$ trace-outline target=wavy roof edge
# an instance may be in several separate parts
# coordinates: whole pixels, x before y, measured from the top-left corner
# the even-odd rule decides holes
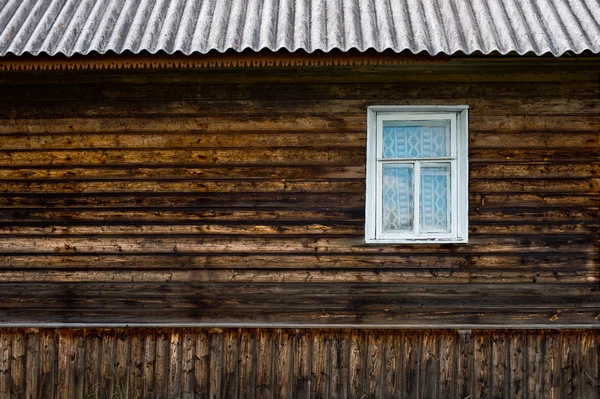
[[[154,51],[142,50],[135,52],[132,49],[124,48],[118,51],[110,49],[101,52],[91,49],[84,53],[77,52],[71,53],[65,53],[61,51],[53,53],[49,53],[45,51],[40,51],[36,53],[32,53],[28,51],[23,51],[19,53],[8,52],[0,56],[35,56],[63,57],[86,56],[109,55],[173,55],[188,56],[217,54],[246,54],[250,51],[256,54],[262,53],[317,54],[335,54],[336,52],[349,53],[355,52],[366,53],[372,51],[382,54],[390,51],[396,54],[406,54],[407,52],[414,55],[425,54],[433,57],[440,56],[487,56],[491,55],[510,56],[538,56],[536,57],[548,56],[561,57],[567,55],[596,55],[600,54],[600,49],[596,50],[590,49],[583,49],[579,51],[570,50],[566,50],[559,54],[548,51],[541,53],[533,51],[520,52],[515,50],[507,51],[491,50],[487,52],[476,50],[466,53],[460,50],[453,53],[447,53],[443,51],[432,53],[426,49],[414,50],[406,48],[402,49],[394,49],[390,48],[378,49],[372,47],[361,49],[355,47],[344,49],[337,47],[326,50],[317,49],[312,51],[307,51],[301,48],[295,49],[290,49],[283,47],[273,49],[265,47],[256,49],[248,47],[241,49],[225,49],[223,50],[213,49],[203,52],[198,51],[184,52],[181,50],[175,50],[170,52],[160,49]]]
[[[561,56],[567,53],[580,54],[584,52],[600,53],[600,1],[594,0],[196,0],[0,0],[0,56],[30,54],[67,55],[113,52],[119,54],[129,51],[133,53],[206,54],[212,51],[222,52],[251,50],[327,52],[337,49],[344,51],[387,51],[454,55],[459,53],[470,54],[512,53]]]

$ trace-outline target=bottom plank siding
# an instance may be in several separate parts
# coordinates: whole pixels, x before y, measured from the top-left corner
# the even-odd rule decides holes
[[[600,358],[598,354],[600,330],[425,330],[261,329],[154,328],[88,329],[14,329],[0,329],[0,397],[5,398],[239,398],[539,398],[600,398]]]

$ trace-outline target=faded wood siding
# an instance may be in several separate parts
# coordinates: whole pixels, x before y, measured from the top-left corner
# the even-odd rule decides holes
[[[598,58],[579,59],[453,60],[448,65],[387,67],[233,69],[186,71],[131,71],[6,72],[0,75],[2,102],[0,109],[0,318],[3,323],[203,323],[214,325],[229,323],[431,326],[470,325],[599,325],[600,87]],[[470,104],[470,242],[465,245],[364,245],[366,106],[375,104]]]
[[[0,397],[5,398],[254,398],[473,398],[578,398],[587,399],[600,397],[599,351],[600,339],[598,330],[576,331],[507,331],[394,330],[214,329],[111,329],[15,330],[0,330]]]

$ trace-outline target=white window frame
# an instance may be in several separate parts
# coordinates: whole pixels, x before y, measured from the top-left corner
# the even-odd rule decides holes
[[[367,108],[367,144],[366,189],[365,238],[366,243],[467,243],[468,237],[468,106],[464,105],[454,106],[371,106]],[[410,158],[386,159],[382,158],[383,144],[383,122],[388,120],[403,121],[417,120],[422,121],[449,120],[451,128],[450,156],[441,158]],[[424,233],[419,231],[419,200],[420,166],[429,165],[437,163],[451,164],[451,232],[430,232]],[[413,232],[401,233],[384,233],[382,226],[383,195],[382,190],[383,164],[412,164],[414,169],[415,188],[413,210]]]

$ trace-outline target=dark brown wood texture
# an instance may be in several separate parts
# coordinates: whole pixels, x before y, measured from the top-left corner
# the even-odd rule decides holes
[[[599,330],[560,331],[554,330],[361,330],[251,329],[176,329],[0,329],[0,398],[84,399],[95,398],[405,398],[512,398],[575,398],[588,399],[600,397]]]
[[[444,65],[373,67],[220,69],[152,71],[5,72],[1,74],[0,145],[0,321],[14,326],[41,323],[161,324],[305,326],[309,325],[418,326],[600,326],[599,259],[600,155],[600,60],[593,57],[566,59],[455,59]],[[365,245],[364,236],[366,106],[376,104],[466,104],[470,106],[470,239],[467,245]],[[170,345],[154,349],[167,359]],[[243,346],[235,351],[256,350]]]

